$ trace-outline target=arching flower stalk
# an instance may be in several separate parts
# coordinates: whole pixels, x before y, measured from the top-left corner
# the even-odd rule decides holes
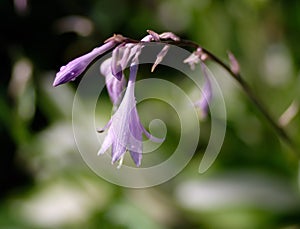
[[[247,83],[241,77],[239,64],[233,54],[229,52],[229,57],[230,67],[217,57],[207,50],[203,48],[193,41],[183,40],[171,32],[166,32],[159,34],[151,30],[147,30],[148,34],[140,41],[128,38],[121,35],[115,35],[105,41],[103,45],[82,56],[77,58],[70,62],[65,66],[61,67],[55,78],[53,85],[57,86],[74,80],[84,72],[95,59],[112,50],[112,56],[103,62],[100,68],[100,72],[104,75],[108,92],[115,109],[115,112],[105,127],[97,132],[102,132],[108,129],[108,133],[98,153],[99,155],[104,153],[111,145],[112,149],[112,163],[118,161],[121,166],[125,152],[128,150],[133,160],[137,166],[141,166],[142,152],[142,135],[145,134],[151,141],[161,142],[163,139],[156,138],[146,131],[140,121],[136,107],[136,102],[134,92],[134,87],[139,63],[138,59],[143,47],[145,43],[163,43],[164,46],[157,56],[151,70],[153,72],[157,65],[160,64],[167,54],[169,50],[170,45],[185,46],[192,47],[195,51],[183,62],[190,65],[191,69],[194,70],[195,65],[199,63],[205,80],[201,98],[195,105],[201,109],[204,116],[208,115],[209,103],[213,96],[211,83],[205,63],[208,60],[212,61],[219,65],[224,69],[237,81],[251,101],[255,104],[280,137],[293,148],[300,158],[300,155],[292,140],[285,131],[269,113],[265,107],[252,91]],[[127,87],[124,71],[129,66],[130,72]]]

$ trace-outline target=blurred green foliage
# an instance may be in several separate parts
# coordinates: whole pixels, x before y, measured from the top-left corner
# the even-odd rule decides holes
[[[142,38],[148,28],[158,32],[172,31],[180,36],[197,42],[227,62],[226,50],[231,50],[240,62],[242,74],[277,120],[292,102],[299,105],[300,91],[299,71],[300,51],[300,1],[258,0],[224,1],[202,0],[143,0],[139,1],[127,0],[62,0],[45,1],[29,0],[1,0],[0,5],[0,82],[0,137],[2,146],[0,165],[0,228],[134,228],[300,228],[300,205],[298,183],[298,158],[283,144],[236,83],[219,66],[209,65],[217,77],[226,101],[228,116],[228,127],[222,151],[213,166],[204,175],[197,172],[207,139],[204,132],[209,131],[209,122],[201,122],[201,137],[198,150],[190,163],[179,175],[166,183],[153,188],[137,190],[118,187],[105,181],[97,176],[86,166],[77,149],[73,138],[71,112],[77,82],[58,88],[52,88],[52,81],[58,68],[73,58],[86,52],[97,46],[114,33],[119,33],[134,38]],[[284,126],[295,141],[300,146],[300,118],[298,114]],[[147,114],[147,102],[139,108],[141,114]],[[104,112],[107,116],[110,112],[108,104]],[[160,113],[169,112],[168,108],[162,108]],[[179,131],[176,124],[173,132]]]

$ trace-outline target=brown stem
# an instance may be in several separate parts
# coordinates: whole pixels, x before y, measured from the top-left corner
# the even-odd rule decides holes
[[[229,66],[212,53],[194,42],[189,40],[181,40],[177,41],[169,40],[161,40],[160,43],[172,44],[177,46],[190,47],[196,49],[200,48],[202,53],[206,54],[207,58],[205,59],[209,59],[220,65],[224,69],[235,79],[242,88],[248,97],[251,101],[258,109],[266,119],[276,132],[281,139],[294,151],[296,155],[300,158],[300,153],[297,148],[295,144],[284,129],[279,125],[271,115],[264,104],[263,104],[253,92],[247,82],[243,78],[240,73],[233,72]],[[127,38],[125,42],[134,43],[139,43],[141,42],[133,39]]]

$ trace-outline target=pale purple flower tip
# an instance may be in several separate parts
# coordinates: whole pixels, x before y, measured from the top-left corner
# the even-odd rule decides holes
[[[147,30],[147,31],[154,41],[160,41],[160,37],[159,34],[158,34],[155,32],[151,30]]]
[[[155,72],[154,71],[157,66],[157,65],[161,63],[168,52],[170,48],[170,46],[169,45],[165,45],[162,50],[161,50],[157,56],[157,57],[154,64],[153,65],[151,69],[151,72]]]
[[[90,52],[73,60],[66,65],[61,67],[59,72],[56,75],[56,77],[54,81],[53,86],[57,86],[64,83],[75,80],[80,74],[82,74],[91,63],[94,59],[103,54],[111,49],[116,46],[117,42],[115,40],[111,40],[99,47],[94,49]]]
[[[163,32],[165,33],[161,33],[159,36],[160,39],[170,39],[176,41],[180,41],[180,38],[178,36],[171,32]]]
[[[143,42],[149,42],[153,41],[153,36],[149,34],[149,35],[146,36],[142,39],[140,40]]]
[[[189,64],[191,69],[193,70],[195,69],[195,65],[199,63],[200,61],[199,55],[198,55],[196,51],[194,52],[183,61],[185,63]]]
[[[236,58],[233,53],[232,54],[229,50],[228,55],[230,63],[230,67],[232,72],[237,75],[238,74],[240,73],[240,66]]]
[[[166,39],[164,40],[170,39],[174,41],[180,41],[180,38],[178,36],[171,32],[166,32],[159,34],[151,30],[147,30],[147,31],[149,35],[145,36],[141,41],[146,42],[157,41],[157,42],[161,40],[162,39]]]

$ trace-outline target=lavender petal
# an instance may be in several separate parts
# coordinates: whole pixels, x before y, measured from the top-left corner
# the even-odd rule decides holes
[[[149,34],[150,35],[151,35],[153,40],[156,41],[160,41],[160,36],[155,32],[151,30],[147,30],[147,31]]]
[[[120,64],[120,60],[122,55],[120,46],[119,46],[113,50],[112,54],[111,69],[112,75],[116,77],[116,79],[121,80],[121,79],[123,75],[122,66]]]
[[[140,168],[142,157],[142,153],[134,152],[135,151],[130,151],[129,150],[131,157],[138,168],[139,166]]]
[[[97,154],[98,156],[102,154],[107,151],[108,148],[112,145],[114,140],[112,135],[109,132],[108,135],[105,137],[104,142],[103,142],[101,147]]]
[[[157,57],[154,64],[153,65],[151,69],[151,72],[155,72],[154,71],[157,65],[161,63],[163,59],[166,55],[170,48],[170,46],[169,45],[165,45],[162,50],[161,50],[157,56]]]
[[[180,41],[180,38],[178,36],[171,32],[163,32],[165,33],[161,33],[159,36],[160,39],[170,39],[174,41]]]
[[[56,77],[54,81],[53,86],[57,86],[76,79],[79,75],[83,73],[91,62],[97,57],[101,55],[109,50],[114,47],[117,43],[114,41],[109,41],[101,46],[92,50],[92,51],[88,53],[73,60],[66,65],[61,67],[59,72],[56,75]]]
[[[120,81],[115,78],[112,74],[111,70],[111,66],[112,58],[109,58],[103,62],[100,67],[100,72],[105,76],[106,84],[107,89],[111,100],[114,105],[118,105],[119,104],[122,93],[125,87],[126,81],[125,77],[122,77]]]
[[[100,129],[97,129],[98,134],[99,133],[102,133],[111,126],[112,120],[111,118],[104,127]]]
[[[212,98],[212,87],[208,74],[206,65],[201,61],[200,63],[202,72],[203,72],[205,79],[205,83],[202,92],[202,96],[200,100],[196,105],[197,106],[202,110],[202,113],[203,117],[206,117],[208,112],[209,106],[209,104]]]
[[[112,164],[119,160],[120,160],[120,158],[124,155],[126,151],[126,147],[121,144],[120,145],[118,141],[112,144],[112,149],[111,153],[112,159]]]

